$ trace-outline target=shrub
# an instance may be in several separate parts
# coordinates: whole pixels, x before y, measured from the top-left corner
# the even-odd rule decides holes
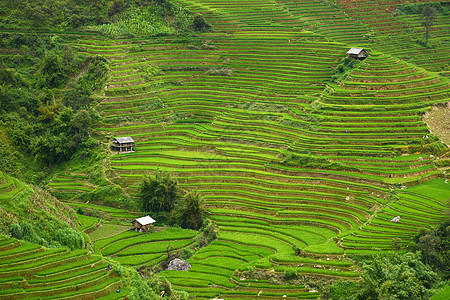
[[[61,228],[56,230],[53,237],[53,240],[57,242],[63,246],[65,246],[71,249],[71,250],[76,249],[82,248],[84,244],[84,240],[82,235],[71,228],[69,227],[65,227],[67,228]]]
[[[160,295],[163,290],[165,293],[165,297],[169,298],[171,296],[172,292],[172,287],[169,281],[164,277],[159,275],[155,275],[150,277],[147,283],[153,291]]]
[[[302,253],[302,249],[294,245],[293,248],[294,251],[296,256],[300,256]]]
[[[291,268],[290,268],[286,270],[285,271],[283,275],[283,278],[286,280],[291,280],[296,278],[297,276],[297,271],[295,269]]]
[[[173,290],[172,295],[174,299],[181,300],[189,300],[190,298],[189,293],[188,293],[185,291],[181,291]]]
[[[194,254],[195,250],[190,248],[183,248],[181,252],[181,256],[183,259],[187,259],[191,257]]]
[[[125,4],[123,0],[116,0],[112,2],[111,2],[109,6],[109,10],[108,15],[111,17],[117,14],[122,12],[125,7]]]
[[[209,244],[214,240],[217,239],[217,227],[215,223],[207,219],[204,223],[203,226],[194,238],[195,242],[197,248],[201,248]]]
[[[208,31],[211,29],[211,25],[209,25],[203,15],[199,13],[198,13],[194,15],[193,22],[193,26],[195,31],[199,31],[204,32]]]
[[[82,248],[84,247],[84,239],[81,233],[71,228],[67,224],[66,226],[55,230],[51,224],[42,224],[35,221],[31,222],[25,221],[20,224],[15,223],[11,225],[10,229],[11,235],[15,238],[24,240],[28,242],[54,248],[66,247],[72,250]],[[42,228],[46,226],[49,228]]]
[[[15,223],[13,225],[12,223],[10,230],[12,238],[13,237],[18,239],[22,239],[23,235],[23,231],[20,225]]]
[[[329,291],[330,299],[333,300],[338,300],[354,299],[354,295],[357,293],[360,288],[360,283],[356,282],[348,281],[337,281],[330,286]]]

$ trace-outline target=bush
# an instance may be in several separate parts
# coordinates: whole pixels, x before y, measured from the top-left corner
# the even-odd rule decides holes
[[[198,13],[194,15],[193,22],[193,26],[195,31],[199,31],[204,32],[208,31],[211,29],[211,25],[209,25],[203,15],[199,13]]]
[[[360,283],[356,282],[348,281],[337,281],[330,286],[329,291],[330,296],[330,300],[347,300],[354,299],[354,295],[357,293],[360,288]]]
[[[195,240],[195,244],[197,248],[201,248],[209,244],[214,240],[217,239],[217,227],[215,223],[207,219],[204,223],[203,226],[197,234],[194,239]]]
[[[296,256],[300,256],[302,253],[303,252],[302,249],[294,245],[293,248],[294,251]]]
[[[13,225],[12,223],[10,230],[12,238],[13,237],[17,239],[22,239],[23,235],[23,231],[20,225],[15,223]]]
[[[41,227],[49,224],[40,224],[36,222],[32,222],[25,221],[21,224],[17,224],[15,223],[11,225],[10,230],[12,237],[48,247],[57,248],[62,247],[66,247],[72,250],[79,249],[84,247],[84,239],[81,233],[71,228],[67,224],[65,227],[54,230],[51,225],[46,231]]]
[[[296,278],[297,276],[297,271],[295,269],[291,268],[290,268],[286,270],[285,271],[283,275],[283,278],[286,280],[291,280]]]
[[[181,257],[185,260],[191,257],[195,252],[195,250],[190,248],[183,248],[181,252]]]
[[[53,240],[57,242],[63,246],[67,247],[72,250],[82,248],[84,245],[84,240],[82,235],[78,232],[69,227],[58,229],[57,229],[54,234],[53,236]]]

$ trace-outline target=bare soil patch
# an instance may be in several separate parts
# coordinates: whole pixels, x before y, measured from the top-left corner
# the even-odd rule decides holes
[[[424,120],[428,126],[431,132],[442,140],[448,146],[450,146],[450,102],[448,102],[446,106],[439,106],[441,107],[434,106],[430,111],[426,112],[424,116]]]

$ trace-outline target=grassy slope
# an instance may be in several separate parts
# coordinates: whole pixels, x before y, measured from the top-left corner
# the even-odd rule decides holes
[[[27,220],[34,220],[46,229],[62,227],[62,224],[69,224],[72,228],[76,228],[78,223],[74,211],[64,204],[59,201],[53,196],[41,189],[37,187],[29,185],[8,175],[0,173],[3,177],[8,186],[0,190],[0,199],[1,221],[0,226],[2,234],[9,234],[10,225],[14,223],[20,223]]]

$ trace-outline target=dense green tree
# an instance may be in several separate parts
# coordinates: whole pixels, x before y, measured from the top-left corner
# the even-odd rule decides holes
[[[421,250],[424,262],[430,265],[441,272],[446,280],[450,277],[450,217],[448,217],[435,229],[420,228],[414,239],[418,251]]]
[[[173,212],[173,218],[180,227],[198,230],[203,224],[206,211],[203,199],[198,192],[192,191],[187,194],[184,198],[179,200]]]
[[[154,177],[146,177],[142,182],[139,191],[139,196],[141,207],[143,211],[161,212],[164,211],[168,212],[172,210],[175,204],[179,190],[177,181],[171,177],[169,173],[158,172]]]
[[[122,12],[125,7],[125,5],[124,0],[115,0],[109,3],[109,11],[108,13],[109,17],[112,17],[117,14]]]
[[[71,121],[71,123],[72,127],[76,130],[81,138],[82,140],[88,133],[88,129],[91,125],[92,121],[91,117],[88,111],[83,109],[76,113]]]
[[[433,24],[437,14],[436,8],[432,6],[428,5],[424,6],[423,11],[421,17],[422,21],[421,24],[425,29],[425,40],[426,38],[425,44],[425,48],[427,48],[428,41]]]
[[[34,164],[39,167],[50,166],[68,160],[78,151],[85,156],[92,152],[93,146],[98,145],[89,141],[89,129],[98,119],[98,115],[94,113],[91,107],[94,101],[93,92],[103,86],[108,69],[106,60],[100,56],[92,57],[86,57],[74,53],[69,46],[65,46],[63,39],[68,38],[55,35],[42,35],[2,33],[0,37],[0,48],[20,49],[21,55],[2,59],[0,67],[0,119],[9,136],[11,143],[21,151],[35,157]],[[69,85],[70,78],[77,78],[77,83]],[[0,157],[0,164],[4,165],[5,157]],[[63,86],[67,87],[63,90],[58,88]]]
[[[211,25],[209,25],[203,15],[199,13],[198,13],[194,15],[193,22],[193,26],[195,31],[200,31],[202,32],[209,31],[211,27]]]
[[[362,281],[358,283],[352,282],[336,282],[331,285],[329,291],[330,299],[337,300],[369,300],[388,299],[405,300],[416,299],[414,300],[428,299],[433,292],[433,289],[443,283],[437,273],[432,270],[430,266],[422,262],[420,252],[414,253],[400,254],[380,254],[363,261],[361,265],[363,270]]]
[[[390,255],[386,256],[378,255],[363,263],[364,277],[363,289],[359,293],[356,299],[403,299],[407,300],[412,299],[428,299],[430,289],[439,282],[439,276],[430,267],[422,263],[420,253],[407,253],[403,255]]]
[[[50,52],[45,56],[40,65],[37,74],[37,87],[42,87],[55,88],[66,82],[67,76],[66,67],[62,57],[55,52]]]
[[[337,281],[330,285],[329,290],[329,299],[332,300],[350,300],[355,299],[355,295],[360,291],[360,285],[358,282],[350,281]]]
[[[422,254],[425,259],[426,264],[427,264],[433,260],[434,261],[439,260],[438,255],[436,249],[437,247],[440,243],[439,239],[435,236],[431,234],[427,234],[419,238],[418,248],[422,250]]]

